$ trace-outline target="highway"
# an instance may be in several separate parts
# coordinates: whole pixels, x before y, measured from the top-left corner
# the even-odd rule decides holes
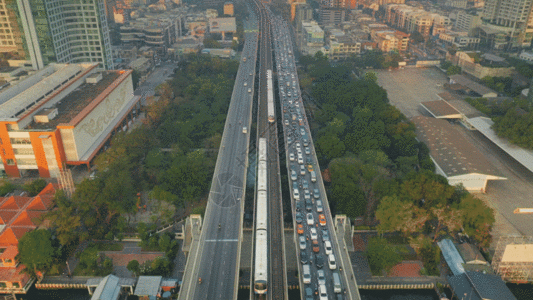
[[[218,299],[223,300],[236,299],[239,273],[239,258],[242,239],[242,221],[244,206],[244,196],[248,163],[248,147],[249,143],[257,48],[257,34],[251,30],[246,30],[245,37],[245,43],[234,87],[212,183],[202,227],[197,253],[190,253],[187,263],[179,299]],[[253,20],[246,25],[253,27]]]
[[[326,286],[319,299],[360,299],[359,293],[356,287],[352,289],[354,283],[350,262],[346,260],[347,255],[342,255],[338,242],[317,159],[300,91],[298,77],[289,29],[285,21],[278,17],[272,17],[275,57],[280,100],[282,107],[282,121],[285,138],[288,176],[291,193],[292,211],[295,230],[294,237],[298,249],[301,299],[315,299],[316,295],[320,293],[320,285]],[[328,259],[329,249],[326,253],[326,241],[331,242],[331,252],[335,259],[335,265],[330,265]],[[340,284],[336,291],[333,282],[334,274],[339,274]],[[303,265],[309,266],[311,276],[304,279]],[[324,272],[324,277],[319,284],[318,272]],[[321,266],[317,266],[318,257],[322,258]],[[348,277],[353,281],[347,287]],[[317,242],[314,246],[313,239]],[[314,171],[315,176],[310,175]],[[344,263],[348,264],[346,269]]]

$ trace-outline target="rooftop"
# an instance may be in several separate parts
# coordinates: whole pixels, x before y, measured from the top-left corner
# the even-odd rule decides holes
[[[134,295],[141,296],[155,296],[159,293],[160,285],[162,280],[162,276],[140,276],[137,283],[135,290]]]
[[[108,275],[102,279],[93,294],[90,300],[115,300],[119,298],[121,287],[119,284],[119,277],[112,275]]]
[[[426,109],[429,112],[436,118],[461,118],[461,115],[459,111],[458,111],[452,106],[447,102],[443,100],[439,100],[435,101],[429,101],[420,103],[420,105]]]
[[[55,128],[58,124],[68,123],[73,119],[94,100],[120,76],[120,73],[116,71],[107,71],[102,73],[102,78],[98,83],[94,84],[85,82],[72,92],[63,98],[51,108],[58,108],[58,115],[46,123],[37,123],[34,121],[27,127],[30,129],[48,129]]]
[[[455,246],[467,264],[482,264],[486,265],[488,264],[484,257],[483,257],[481,253],[476,247],[469,243],[463,243]]]
[[[497,92],[483,85],[478,83],[471,80],[465,76],[456,74],[458,75],[453,75],[449,76],[450,79],[454,81],[454,82],[467,88],[482,96],[482,97],[489,94],[494,94],[494,96],[497,96]]]
[[[0,93],[0,119],[6,119],[21,118],[23,113],[36,107],[36,106],[45,102],[56,93],[61,90],[61,87],[68,84],[78,74],[87,69],[97,65],[61,64],[50,64],[50,65],[22,81]]]
[[[498,136],[495,131],[491,128],[494,123],[490,118],[484,117],[467,118],[467,122],[509,155],[533,173],[533,151],[525,149],[510,143],[507,139]]]
[[[498,176],[499,172],[495,169],[485,156],[480,152],[450,124],[445,120],[421,116],[417,116],[412,119],[416,126],[416,131],[418,139],[426,144],[430,150],[430,154],[434,161],[448,177],[475,173],[480,174]]]
[[[437,243],[442,252],[443,255],[449,267],[454,275],[460,275],[466,273],[463,267],[464,261],[460,255],[452,241],[449,239],[443,239]]]
[[[209,19],[209,23],[210,31],[213,32],[236,32],[236,24],[235,19],[236,18],[233,17],[229,18],[213,18]]]

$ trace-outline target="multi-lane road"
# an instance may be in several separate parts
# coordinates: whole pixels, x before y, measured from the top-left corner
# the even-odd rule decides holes
[[[244,208],[244,196],[246,175],[248,160],[248,148],[249,142],[257,47],[257,33],[247,32],[245,37],[246,41],[235,83],[216,165],[201,232],[199,250],[189,256],[179,299],[219,299],[224,300],[236,298],[238,283],[239,256],[242,238],[242,219]]]
[[[285,138],[288,176],[291,191],[292,211],[294,215],[295,239],[299,253],[300,282],[302,299],[314,299],[316,294],[322,299],[360,299],[357,288],[353,289],[354,284],[350,262],[346,260],[338,244],[334,225],[325,192],[303,103],[300,92],[299,83],[288,24],[280,18],[272,16],[275,57],[280,101],[282,109],[282,121]],[[309,268],[309,274],[305,272],[304,268]],[[343,267],[346,262],[347,268]],[[338,278],[336,283],[334,277]]]

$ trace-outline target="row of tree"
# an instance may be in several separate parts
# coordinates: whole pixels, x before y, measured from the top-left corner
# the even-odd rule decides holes
[[[189,55],[181,62],[173,79],[157,88],[159,101],[146,108],[146,123],[127,133],[122,132],[115,135],[109,148],[94,160],[98,171],[96,179],[81,181],[72,197],[68,199],[61,191],[56,194],[56,208],[48,214],[54,226],[53,233],[60,245],[67,245],[91,238],[96,239],[111,239],[122,236],[122,232],[129,229],[129,217],[139,209],[140,192],[151,190],[150,197],[167,202],[177,207],[197,201],[208,193],[217,153],[203,148],[217,149],[219,145],[235,77],[239,62],[200,55]],[[152,249],[156,242],[152,238],[145,241],[147,247]],[[165,236],[157,240],[157,245],[167,243]],[[176,255],[165,247],[168,257]],[[157,223],[164,221],[162,217]]]

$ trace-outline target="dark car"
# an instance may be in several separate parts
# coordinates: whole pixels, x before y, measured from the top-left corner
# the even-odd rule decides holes
[[[308,253],[304,250],[305,251],[301,251],[300,254],[301,263],[303,264],[307,264],[309,260],[309,258]]]
[[[297,223],[301,223],[303,220],[303,214],[299,212],[297,212],[296,215],[296,221]]]
[[[306,287],[308,288],[305,288],[305,300],[314,300],[313,291],[310,287]]]
[[[329,236],[329,232],[326,230],[322,230],[322,238],[323,242],[328,241],[330,240]]]
[[[323,268],[324,264],[324,257],[323,259],[322,255],[316,254],[315,257],[315,261],[316,267],[320,269]]]
[[[308,211],[312,211],[313,207],[313,205],[310,199],[306,199],[305,202],[306,210]]]

